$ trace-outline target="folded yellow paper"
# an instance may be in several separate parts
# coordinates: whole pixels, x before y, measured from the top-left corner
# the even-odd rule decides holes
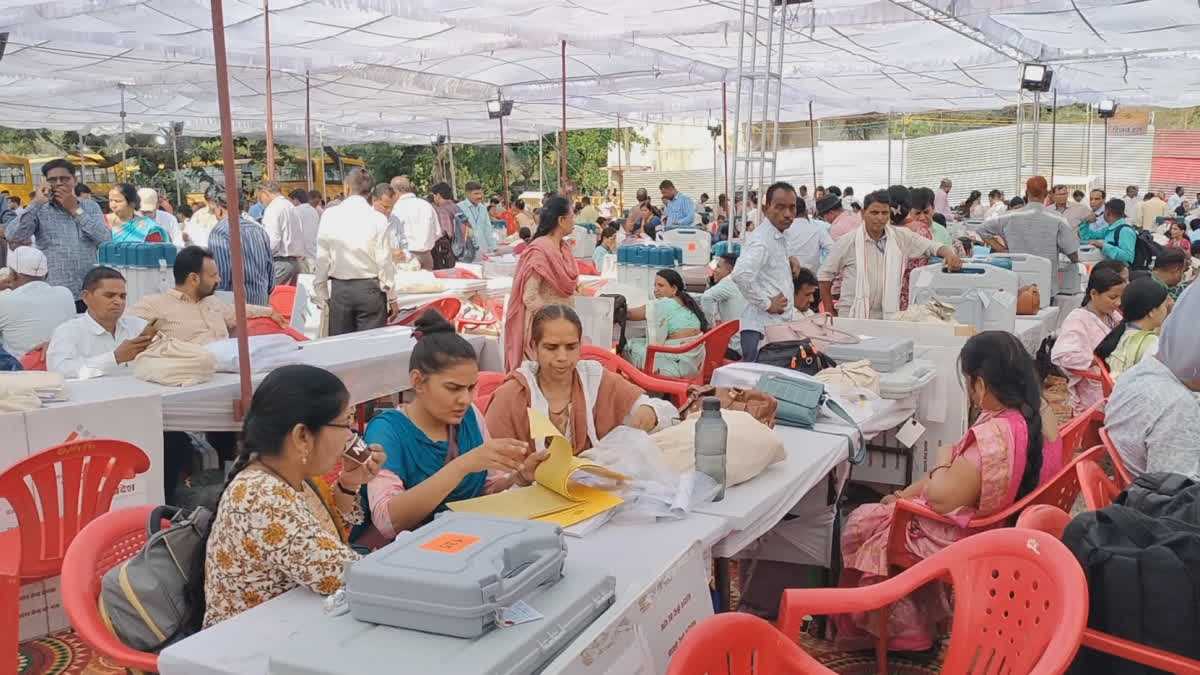
[[[572,475],[581,471],[609,480],[615,486],[626,480],[625,476],[589,461],[576,457],[570,443],[545,415],[530,408],[528,412],[532,439],[547,439],[548,457],[539,464],[534,474],[535,485],[513,489],[490,495],[447,503],[447,507],[455,511],[469,512],[521,519],[539,519],[565,526],[580,522],[621,504],[623,500],[617,494],[572,480]]]

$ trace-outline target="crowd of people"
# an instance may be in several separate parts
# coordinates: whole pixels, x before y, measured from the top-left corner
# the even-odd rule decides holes
[[[192,576],[199,622],[208,627],[300,585],[326,595],[340,587],[345,563],[430,520],[449,503],[531,483],[546,444],[531,435],[526,408],[541,410],[580,452],[622,425],[653,432],[679,422],[676,409],[582,356],[583,323],[573,308],[584,262],[600,267],[618,247],[650,239],[663,229],[703,227],[719,239],[733,227],[743,245],[713,258],[709,288],[692,292],[673,268],[656,272],[651,302],[628,310],[628,319],[647,322],[647,337],[628,340],[623,356],[643,368],[650,345],[686,345],[719,323],[741,321],[725,357],[755,361],[769,328],[819,311],[859,319],[891,319],[906,308],[909,273],[936,257],[954,271],[976,245],[1077,263],[1084,243],[1104,258],[1091,267],[1081,302],[1063,321],[1049,359],[1067,374],[1072,415],[1086,411],[1103,397],[1098,382],[1083,375],[1101,361],[1117,380],[1104,414],[1113,441],[1132,472],[1166,470],[1199,476],[1200,356],[1195,328],[1200,317],[1200,291],[1185,292],[1197,264],[1184,196],[1107,199],[1103,190],[1073,196],[1035,175],[1016,206],[997,190],[973,192],[959,208],[951,208],[949,179],[936,188],[892,186],[857,198],[851,189],[773,183],[759,196],[693,200],[664,180],[661,209],[642,191],[627,214],[607,194],[598,205],[570,193],[547,194],[537,209],[486,197],[479,183],[467,183],[462,201],[450,185],[438,182],[424,199],[405,175],[378,184],[361,168],[346,174],[343,197],[326,205],[301,189],[286,195],[276,181],[263,180],[247,212],[232,214],[227,193],[213,187],[199,210],[175,209],[154,191],[123,184],[113,187],[106,212],[77,185],[75,167],[60,159],[43,165],[45,184],[5,225],[7,272],[0,295],[0,344],[17,359],[44,348],[47,369],[74,377],[84,368],[119,375],[160,336],[204,346],[235,331],[234,308],[214,294],[233,287],[230,217],[238,217],[248,317],[285,321],[268,303],[272,290],[312,273],[314,301],[326,311],[331,336],[382,327],[397,310],[393,282],[396,268],[441,269],[510,247],[519,254],[503,325],[505,378],[485,412],[474,405],[479,369],[476,351],[445,318],[431,311],[416,320],[408,402],[374,416],[360,439],[349,393],[337,376],[313,366],[287,365],[269,373],[255,392],[239,439],[211,432],[207,439],[232,465],[221,493],[201,569]],[[970,404],[979,414],[946,463],[911,485],[849,514],[841,543],[848,585],[868,584],[887,576],[885,551],[897,499],[914,499],[961,522],[999,512],[1042,484],[1064,465],[1060,423],[1043,396],[1043,383],[1033,356],[1011,333],[987,331],[968,338],[958,361]],[[177,244],[172,289],[147,295],[128,308],[126,279],[113,267],[97,265],[97,248],[109,240]],[[934,588],[897,603],[889,631],[891,648],[928,649],[948,600]],[[195,453],[189,435],[169,432],[164,439],[167,500],[172,501]],[[909,552],[924,558],[967,534],[964,528],[916,520]],[[661,354],[649,367],[658,374],[687,378],[699,371],[703,352]],[[872,626],[858,617],[843,617],[838,636],[848,645],[870,643]],[[577,261],[572,240],[579,225],[596,226],[597,256]],[[1164,240],[1145,261],[1145,233]]]

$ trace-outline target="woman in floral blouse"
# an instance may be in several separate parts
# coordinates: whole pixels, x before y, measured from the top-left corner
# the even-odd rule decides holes
[[[363,522],[363,513],[357,495],[360,487],[377,474],[386,457],[377,445],[361,463],[352,457],[360,442],[353,428],[353,412],[345,386],[333,373],[312,366],[294,365],[277,368],[265,378],[256,391],[243,426],[244,444],[219,503],[207,544],[204,585],[205,601],[204,628],[218,623],[301,585],[328,596],[342,586],[344,563],[360,557],[344,544],[336,519],[323,506],[311,478],[330,473],[344,457],[343,470],[331,489],[340,519],[351,525]]]

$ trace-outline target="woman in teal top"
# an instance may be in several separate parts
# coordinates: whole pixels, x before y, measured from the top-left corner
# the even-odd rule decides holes
[[[169,234],[151,218],[136,212],[135,206],[138,202],[137,190],[133,185],[126,183],[119,183],[112,188],[108,195],[111,213],[109,219],[109,225],[112,231],[112,241],[116,243],[126,242],[170,242]]]
[[[707,320],[697,301],[686,292],[683,281],[679,273],[671,269],[664,269],[656,272],[654,292],[655,298],[647,307],[629,309],[628,316],[629,320],[647,320],[647,338],[635,338],[628,341],[624,354],[626,359],[639,368],[644,366],[649,343],[675,346],[691,342],[708,330]],[[663,354],[655,356],[654,373],[675,377],[690,377],[699,372],[704,358],[704,351],[702,347],[683,354]]]
[[[608,224],[601,231],[597,245],[593,253],[593,263],[596,268],[597,274],[602,275],[604,270],[604,263],[608,255],[615,254],[617,245],[617,228]]]
[[[414,333],[417,341],[410,358],[410,380],[416,398],[401,408],[380,413],[369,422],[364,437],[367,444],[379,444],[389,455],[379,474],[366,485],[365,498],[372,531],[362,527],[351,536],[358,543],[372,548],[392,540],[399,532],[416,528],[447,507],[447,502],[473,498],[509,487],[515,483],[528,484],[521,476],[531,475],[534,462],[526,466],[528,444],[512,439],[488,439],[481,414],[471,405],[479,373],[475,351],[436,311],[429,311],[416,322]]]

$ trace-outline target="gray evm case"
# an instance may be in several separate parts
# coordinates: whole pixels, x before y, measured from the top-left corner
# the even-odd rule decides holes
[[[829,344],[822,350],[826,355],[840,364],[863,360],[869,360],[872,368],[878,372],[883,373],[895,371],[913,360],[914,350],[914,342],[911,338],[893,337],[872,337],[853,344]]]

